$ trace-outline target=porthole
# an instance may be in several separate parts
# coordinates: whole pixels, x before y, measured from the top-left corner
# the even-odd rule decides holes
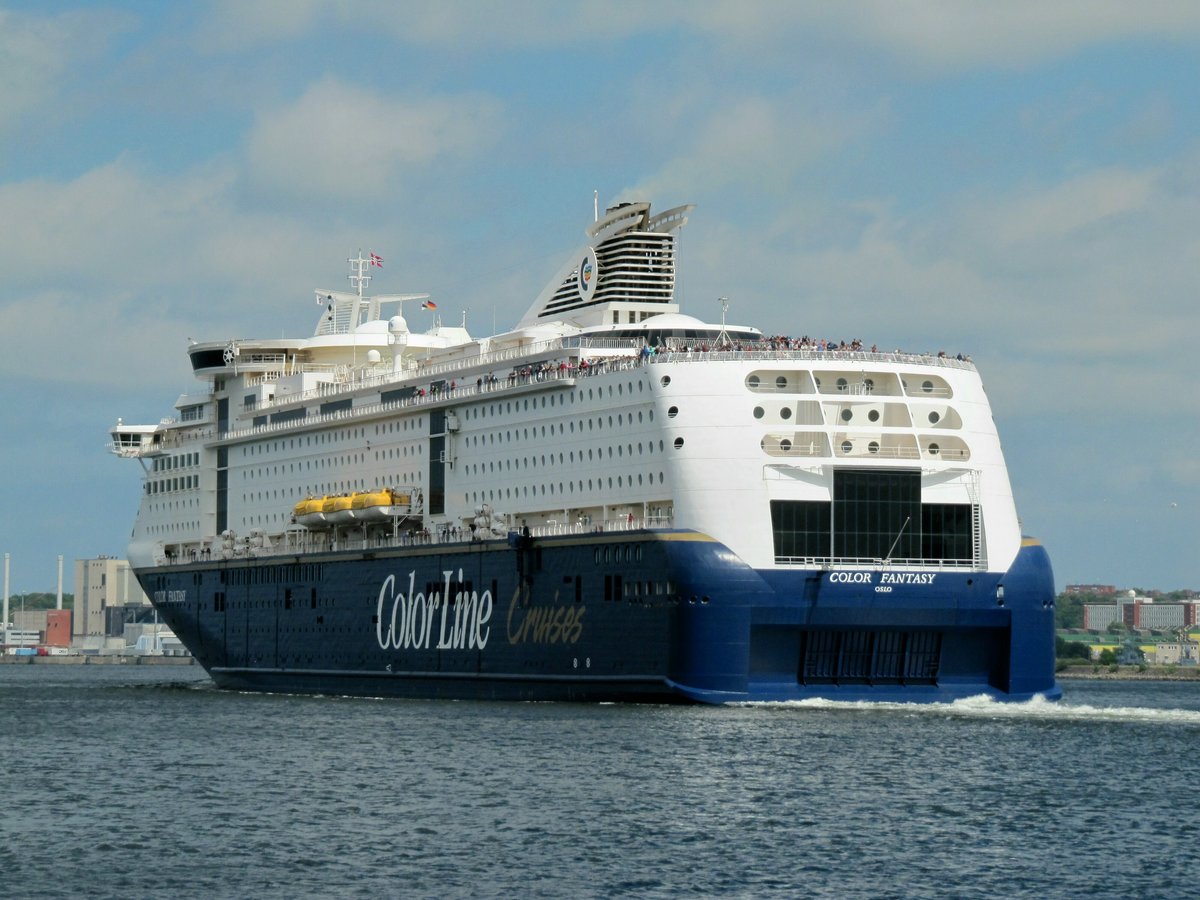
[[[940,419],[939,413],[935,411],[931,411],[928,416],[928,419],[931,424],[936,424]]]
[[[865,378],[863,382],[864,389],[867,394],[873,392],[874,387],[874,383],[873,379],[869,378]]]
[[[775,382],[777,390],[782,390],[786,389],[787,385],[787,377],[782,375],[777,377]]]
[[[847,408],[841,411],[841,418],[843,422],[848,422],[853,418],[853,414],[851,410]]]
[[[868,413],[868,420],[871,422],[877,422],[880,417],[879,411],[875,409],[871,409]]]
[[[673,406],[668,409],[667,413],[669,418],[675,418],[678,413],[678,407]]]
[[[871,454],[877,454],[879,450],[879,443],[875,441],[871,441],[868,445],[868,449]]]
[[[847,379],[839,377],[836,381],[836,388],[839,392],[843,392],[847,390],[848,386]]]
[[[929,455],[937,455],[940,449],[938,444],[934,443],[931,443],[928,448]]]
[[[852,451],[853,447],[851,442],[847,440],[842,442],[841,449],[843,454],[848,454]]]
[[[792,445],[791,440],[785,438],[780,440],[780,444],[779,445],[782,452],[787,453],[791,451]]]
[[[675,449],[681,449],[684,445],[684,441],[683,437],[677,437],[674,441],[674,445]]]
[[[789,420],[792,414],[792,410],[788,407],[784,407],[780,409],[780,415],[783,420]]]
[[[664,375],[660,380],[660,384],[664,387],[670,386],[671,380],[670,376]]]
[[[754,418],[758,419],[762,419],[765,413],[764,409],[761,407],[755,407],[753,411]]]
[[[927,380],[922,383],[922,391],[926,393],[931,393],[933,389],[933,385],[931,381]]]
[[[753,389],[757,389],[760,384],[760,378],[756,375],[750,375],[747,379],[747,384],[749,388]]]

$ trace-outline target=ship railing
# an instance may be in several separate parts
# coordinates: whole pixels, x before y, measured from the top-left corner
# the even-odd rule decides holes
[[[572,523],[547,523],[529,527],[530,536],[539,537],[633,531],[656,528],[671,528],[673,520],[671,516],[660,515],[640,517],[619,516],[596,521],[590,518]]]
[[[336,380],[321,387],[275,400],[259,408],[293,402],[327,393],[331,390],[371,387],[435,375],[447,374],[465,370],[475,371],[488,366],[516,361],[535,361],[537,357],[561,351],[612,351],[636,353],[642,345],[641,341],[629,338],[599,338],[574,335],[532,342],[474,354],[461,353],[446,361],[433,361],[431,357],[410,356],[401,370],[397,371],[388,363],[355,365],[309,363],[288,367],[285,355],[259,354],[240,356],[238,362],[247,361],[257,364],[277,363],[280,369],[247,374],[247,384],[256,385],[273,376],[281,376],[289,372],[333,375]]]
[[[743,360],[766,361],[825,361],[885,363],[898,363],[910,365],[939,366],[968,370],[975,370],[972,360],[932,354],[835,350],[730,349],[726,350],[676,349],[660,349],[649,357],[650,363],[708,362],[719,362]]]
[[[256,405],[259,411],[293,404],[335,393],[424,381],[430,378],[462,372],[464,378],[492,367],[515,362],[538,363],[539,358],[566,352],[566,362],[582,355],[580,351],[636,353],[642,343],[633,339],[604,339],[569,336],[535,342],[474,355],[463,355],[441,362],[418,358],[409,359],[399,372],[387,364],[353,367],[322,364],[305,364],[296,368],[296,372],[334,375],[335,380],[303,392],[280,396]],[[267,379],[261,376],[249,376],[252,384],[257,385]]]
[[[424,395],[416,395],[386,403],[378,402],[332,412],[311,414],[301,418],[228,430],[219,436],[223,439],[238,439],[246,436],[293,430],[298,426],[323,425],[399,409],[416,408],[500,393],[534,384],[561,382],[571,383],[574,378],[632,369],[644,365],[641,357],[608,357],[586,368],[568,366],[562,369],[553,366],[527,374],[509,373],[493,382],[480,384],[468,383],[442,386],[436,389],[432,383]],[[269,407],[261,405],[254,409],[255,416],[268,415]],[[300,395],[292,395],[287,402],[294,405]],[[321,399],[329,399],[329,393],[320,393]]]
[[[111,441],[106,443],[106,449],[114,454],[128,458],[150,457],[159,456],[169,451],[193,445],[197,442],[205,441],[215,436],[212,429],[182,432],[176,431],[153,432],[156,438],[155,442],[139,445],[120,444]],[[184,424],[193,425],[197,423],[189,422]]]
[[[967,570],[980,568],[980,564],[975,560],[961,559],[892,558],[888,559],[857,557],[824,557],[775,555],[775,564],[781,566],[831,570],[838,569],[870,569],[880,571],[885,571],[892,568],[950,570]]]
[[[251,545],[247,537],[233,540],[231,547],[222,547],[221,538],[161,545],[156,555],[157,566],[183,565],[222,560],[242,560],[341,551],[365,551],[430,546],[450,546],[508,539],[509,534],[522,532],[522,528],[501,526],[495,531],[474,531],[468,526],[439,525],[434,527],[407,527],[402,520],[392,533],[369,531],[365,534],[340,532],[335,529],[310,531],[294,528],[283,534],[264,535],[265,541],[261,546]],[[627,517],[610,517],[600,522],[546,523],[527,527],[532,538],[609,533],[617,533],[672,527],[672,516]]]

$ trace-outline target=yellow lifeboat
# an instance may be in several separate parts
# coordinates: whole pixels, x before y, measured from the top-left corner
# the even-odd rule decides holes
[[[393,495],[391,489],[385,489],[357,492],[353,495],[351,507],[354,511],[361,511],[372,507],[393,505]]]
[[[326,522],[334,525],[348,523],[352,518],[351,510],[353,499],[352,495],[339,495],[323,498],[322,509]]]
[[[389,519],[399,515],[407,515],[411,500],[410,495],[397,492],[389,488],[385,488],[355,493],[352,504],[354,520],[365,521],[379,521]]]
[[[323,508],[326,497],[315,498],[310,496],[294,505],[294,516],[297,523],[310,528],[320,528],[326,525]]]

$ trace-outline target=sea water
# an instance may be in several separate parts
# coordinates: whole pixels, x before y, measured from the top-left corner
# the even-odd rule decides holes
[[[938,706],[812,702],[715,708],[586,704],[434,702],[218,692],[199,668],[16,665],[0,667],[0,894],[13,897],[906,897],[1169,897],[1193,895],[1197,874],[1200,684],[1067,681],[1062,702],[1005,705],[979,699]]]

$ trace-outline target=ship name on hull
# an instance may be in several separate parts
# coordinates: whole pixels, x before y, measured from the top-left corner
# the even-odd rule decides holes
[[[879,574],[879,585],[907,584],[928,585],[934,584],[936,573],[916,573],[884,572]],[[860,584],[874,584],[873,578],[876,573],[862,571],[858,572],[833,572],[828,577],[829,583]]]
[[[527,606],[520,603],[521,588],[517,589],[509,605],[506,623],[509,644],[575,644],[581,639],[584,629],[583,622],[586,606]]]
[[[377,642],[382,649],[485,649],[490,635],[490,620],[493,610],[493,599],[490,591],[460,591],[451,598],[451,571],[444,571],[443,590],[430,592],[428,596],[415,589],[415,571],[410,571],[408,593],[396,591],[396,577],[390,574],[381,586],[377,606]],[[463,571],[458,571],[458,584],[462,583]]]

